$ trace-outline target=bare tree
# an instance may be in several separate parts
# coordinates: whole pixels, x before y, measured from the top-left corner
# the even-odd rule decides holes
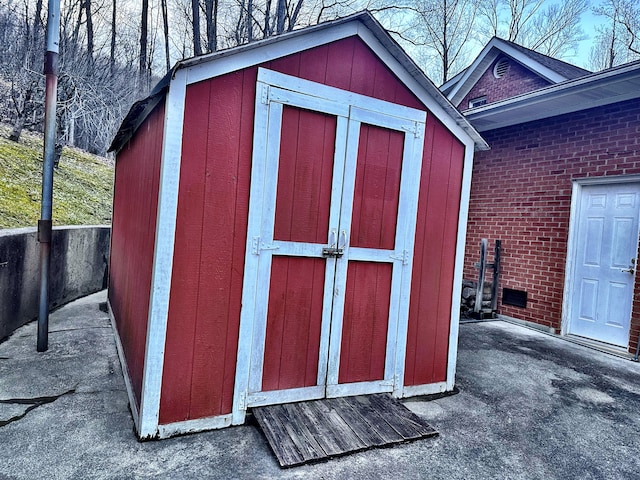
[[[148,36],[148,18],[149,0],[142,0],[142,10],[141,14],[140,31],[139,67],[138,73],[139,77],[139,90],[142,92],[148,88],[147,83],[148,74],[147,70],[148,54],[147,56]]]
[[[171,68],[169,46],[169,34],[168,15],[167,0],[161,0],[161,5],[163,25],[164,40],[165,62],[166,71],[168,72]]]
[[[112,0],[112,14],[110,30],[111,31],[110,40],[110,72],[112,76],[115,71],[116,59],[115,55],[116,49],[116,34],[117,12],[117,0]]]
[[[200,7],[199,0],[191,0],[192,10],[192,23],[193,43],[193,47],[194,55],[201,55],[202,53],[201,41],[200,32]]]
[[[205,19],[207,35],[207,51],[212,52],[217,50],[217,38],[218,4],[218,0],[205,0]]]
[[[595,70],[608,68],[640,58],[640,7],[636,0],[606,0],[593,10],[594,14],[607,18],[607,23],[597,29],[595,43],[591,50],[590,57],[590,66]]]
[[[432,72],[438,76],[441,83],[445,82],[462,67],[467,58],[469,42],[473,35],[478,4],[473,0],[422,0],[416,4],[417,22],[415,28],[419,35],[413,37],[413,43],[422,44],[432,59]]]
[[[482,0],[479,5],[478,12],[480,23],[480,31],[487,36],[497,36],[551,56],[561,56],[576,48],[578,42],[584,38],[580,25],[581,16],[589,7],[589,0],[566,0],[556,3],[552,3],[545,0]]]

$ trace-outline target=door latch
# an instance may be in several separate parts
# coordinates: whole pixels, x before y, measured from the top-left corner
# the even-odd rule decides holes
[[[338,243],[337,248],[335,243],[336,239],[337,229],[331,229],[329,237],[329,246],[322,249],[322,256],[325,258],[337,258],[342,257],[344,253],[344,249],[346,245],[346,231],[344,230],[341,231],[338,239]]]
[[[332,247],[323,247],[322,252],[322,256],[325,258],[335,258],[342,257],[344,252],[342,248]]]

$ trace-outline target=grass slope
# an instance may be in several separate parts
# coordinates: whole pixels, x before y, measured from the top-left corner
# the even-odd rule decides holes
[[[111,216],[114,169],[106,159],[75,149],[65,148],[58,167],[54,173],[53,216],[53,225],[110,224]],[[24,131],[18,144],[8,140],[10,127],[0,124],[0,228],[14,228],[30,226],[36,226],[40,215],[43,145],[42,137]]]

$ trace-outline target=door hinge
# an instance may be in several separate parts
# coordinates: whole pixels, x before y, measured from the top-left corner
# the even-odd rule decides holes
[[[406,250],[402,250],[401,254],[396,255],[394,254],[390,255],[390,259],[402,261],[402,265],[407,265],[409,261],[409,252]]]
[[[246,394],[247,393],[243,392],[238,395],[238,406],[239,410],[246,411],[247,409]]]
[[[279,249],[279,246],[272,244],[266,244],[262,242],[259,236],[257,236],[252,238],[252,254],[259,255],[261,250],[275,250]]]
[[[251,403],[254,405],[259,404],[266,401],[267,397],[263,395],[252,393],[248,393],[247,396],[246,400],[246,404]]]
[[[260,102],[265,105],[269,105],[269,89],[270,91],[269,85],[265,84],[263,84],[260,93]]]
[[[422,128],[420,128],[422,124],[418,122],[413,122],[411,123],[403,126],[403,130],[414,135],[415,138],[421,138]]]

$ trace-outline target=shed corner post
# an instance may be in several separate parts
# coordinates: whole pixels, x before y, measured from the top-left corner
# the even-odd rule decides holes
[[[138,434],[141,440],[157,438],[159,421],[161,390],[164,360],[175,239],[182,144],[187,75],[186,70],[178,70],[170,84],[166,100],[161,160],[154,250],[146,344],[140,405],[139,428]]]
[[[446,390],[452,390],[455,385],[455,377],[457,357],[457,349],[459,332],[460,310],[460,302],[462,291],[462,285],[467,228],[471,187],[474,151],[474,141],[469,137],[464,140],[465,150],[464,156],[463,171],[460,199],[460,203],[454,272],[452,295],[451,323],[450,328],[449,347],[447,367],[446,386]]]

